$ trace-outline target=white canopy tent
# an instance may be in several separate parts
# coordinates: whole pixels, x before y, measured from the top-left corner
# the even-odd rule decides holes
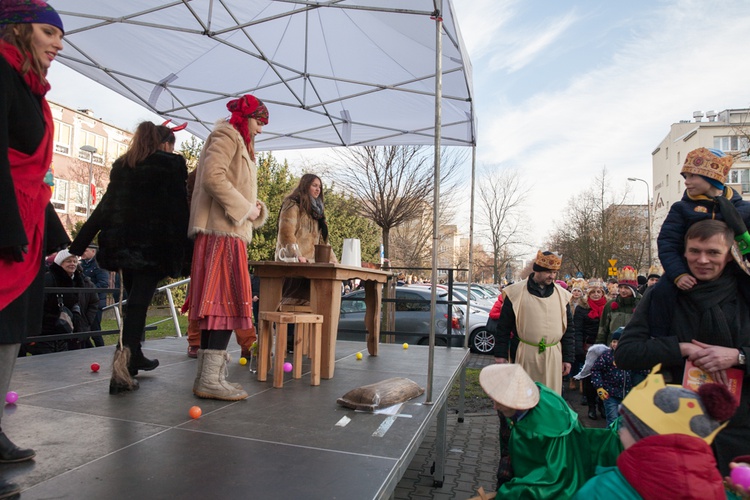
[[[260,151],[342,146],[410,144],[433,144],[435,127],[435,20],[431,18],[442,2],[438,0],[334,0],[326,1],[264,0],[68,0],[56,3],[66,28],[65,49],[58,58],[62,63],[175,123],[188,122],[188,131],[204,139],[218,119],[228,116],[225,105],[228,98],[247,93],[255,94],[267,104],[271,120],[255,146]],[[475,142],[471,70],[450,0],[444,0],[442,68],[442,145],[447,146],[472,146]]]
[[[226,100],[249,92],[263,100],[269,109],[270,121],[256,141],[258,151],[369,145],[435,145],[435,179],[439,179],[440,146],[476,146],[476,133],[471,68],[450,0],[66,0],[53,2],[65,25],[65,49],[58,58],[64,64],[175,123],[187,122],[190,133],[205,139],[216,121],[227,116]],[[433,334],[431,330],[427,400],[431,400]],[[433,276],[436,276],[438,236],[436,223],[433,229]],[[435,213],[439,202],[439,185],[435,183]],[[473,231],[473,168],[472,164],[472,203],[470,231]]]

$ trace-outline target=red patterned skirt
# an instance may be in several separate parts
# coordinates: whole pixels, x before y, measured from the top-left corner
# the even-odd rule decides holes
[[[252,328],[252,291],[247,262],[247,252],[246,243],[239,238],[200,233],[196,236],[191,272],[190,299],[190,308],[189,319],[199,321],[201,330],[231,330]]]

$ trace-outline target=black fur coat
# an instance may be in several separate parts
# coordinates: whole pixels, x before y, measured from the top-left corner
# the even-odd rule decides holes
[[[125,166],[122,159],[118,159],[113,166],[107,191],[87,222],[82,227],[70,248],[71,253],[80,255],[98,232],[99,253],[97,257],[99,263],[103,268],[114,271],[120,269],[151,272],[163,277],[178,277],[186,274],[188,254],[192,244],[187,235],[189,211],[186,190],[187,170],[184,158],[179,155],[157,151],[133,168]]]

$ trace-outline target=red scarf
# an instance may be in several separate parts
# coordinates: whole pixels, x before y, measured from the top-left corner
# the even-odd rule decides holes
[[[45,124],[45,132],[37,149],[31,156],[9,148],[8,155],[11,176],[14,186],[19,213],[23,223],[28,243],[28,251],[23,262],[0,261],[0,311],[24,292],[36,276],[42,261],[45,220],[45,210],[51,198],[51,189],[43,180],[52,160],[53,152],[53,135],[54,125],[49,105],[43,97],[49,89],[49,85],[42,82],[36,73],[29,71],[22,77],[34,94],[40,97]],[[5,42],[0,41],[0,53],[19,74],[25,59],[15,47]]]
[[[607,302],[607,298],[603,295],[600,299],[594,300],[588,297],[588,304],[590,307],[590,311],[587,316],[592,319],[599,319]]]

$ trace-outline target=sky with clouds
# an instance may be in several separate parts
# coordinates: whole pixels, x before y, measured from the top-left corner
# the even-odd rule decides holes
[[[630,0],[626,2],[527,0],[452,0],[473,68],[474,91],[479,127],[477,150],[477,173],[516,168],[529,189],[524,208],[529,220],[531,246],[540,246],[561,219],[569,200],[589,186],[605,167],[614,189],[622,193],[629,188],[628,202],[646,203],[644,184],[630,186],[626,177],[641,177],[651,183],[651,153],[668,132],[672,123],[692,118],[692,111],[750,107],[750,65],[746,64],[747,28],[750,24],[750,0]],[[89,107],[106,121],[131,130],[141,119],[159,119],[153,114],[56,64],[49,74],[53,88],[48,98],[74,108]],[[468,227],[468,203],[458,209],[458,227]],[[304,163],[308,151],[286,155],[292,163]]]

